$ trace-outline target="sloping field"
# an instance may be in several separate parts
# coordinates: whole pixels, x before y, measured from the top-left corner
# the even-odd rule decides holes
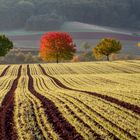
[[[24,65],[4,65],[0,66],[0,140],[50,140],[105,140],[140,140],[140,61],[117,61],[115,62],[98,62],[76,63],[48,64],[44,64],[36,65],[38,64]]]

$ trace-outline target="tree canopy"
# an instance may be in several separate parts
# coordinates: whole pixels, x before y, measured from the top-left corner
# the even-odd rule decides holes
[[[42,38],[41,37],[40,50],[40,55],[43,60],[49,61],[56,60],[57,64],[60,60],[68,60],[72,59],[74,54],[76,51],[76,45],[74,44],[72,39],[70,35],[64,32],[51,32],[44,34]]]
[[[103,56],[106,56],[108,61],[109,61],[109,56],[113,53],[117,53],[121,50],[122,46],[120,42],[121,41],[118,41],[114,39],[108,38],[104,38],[106,39],[102,39],[93,50],[93,52],[96,58],[99,58]]]
[[[5,56],[10,50],[11,49],[13,48],[13,44],[12,41],[11,41],[4,35],[0,35],[0,56]]]

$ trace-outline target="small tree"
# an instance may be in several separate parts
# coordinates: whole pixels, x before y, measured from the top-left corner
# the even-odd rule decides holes
[[[59,60],[69,60],[73,58],[74,54],[76,51],[76,46],[73,42],[72,39],[69,34],[62,32],[50,32],[45,34],[44,34],[41,40],[40,49],[40,55],[43,60],[56,60],[57,63],[59,63]]]
[[[117,53],[121,50],[122,46],[120,42],[120,41],[115,40],[115,39],[106,38],[102,40],[101,41],[98,45],[97,43],[97,45],[93,50],[93,52],[96,58],[99,58],[103,56],[106,56],[108,61],[109,61],[109,56],[113,53]]]
[[[13,44],[12,41],[11,41],[4,35],[0,35],[0,56],[5,56],[9,51],[9,50],[13,48]]]

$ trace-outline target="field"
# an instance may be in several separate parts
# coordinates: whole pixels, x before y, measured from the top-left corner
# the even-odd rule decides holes
[[[0,140],[54,140],[104,140],[139,140],[140,138],[140,61],[116,61],[114,62],[97,62],[75,63],[47,64],[13,65],[1,65],[0,68]]]

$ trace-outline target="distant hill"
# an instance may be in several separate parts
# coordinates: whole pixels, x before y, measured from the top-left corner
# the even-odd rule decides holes
[[[140,51],[137,45],[140,39],[140,35],[132,32],[128,30],[124,30],[117,28],[113,28],[105,26],[100,26],[88,24],[86,24],[79,22],[65,22],[61,27],[61,31],[65,31],[70,33],[75,42],[77,46],[77,51],[80,52],[81,50],[80,45],[84,42],[89,42],[94,48],[100,40],[101,39],[107,37],[109,37],[117,39],[121,41],[123,45],[123,49],[121,52],[121,54],[127,55],[138,56],[140,55]],[[48,32],[46,31],[36,31],[16,30],[12,30],[10,31],[0,31],[0,34],[4,34],[10,38],[13,41],[15,49],[16,48],[20,48],[24,51],[26,52],[29,51],[33,52],[34,54],[38,54],[38,52],[40,44],[40,39],[44,32]]]
[[[64,22],[60,28],[60,30],[64,31],[73,32],[103,32],[112,33],[116,33],[130,35],[132,34],[132,31],[119,29],[120,28],[113,28],[106,26],[101,26],[89,24],[78,22]]]
[[[74,21],[98,25],[116,27],[131,28],[140,29],[140,0],[85,0],[32,0],[0,0],[0,30],[5,29],[19,29],[24,28],[27,30],[48,30],[59,29],[64,22],[67,21]]]

